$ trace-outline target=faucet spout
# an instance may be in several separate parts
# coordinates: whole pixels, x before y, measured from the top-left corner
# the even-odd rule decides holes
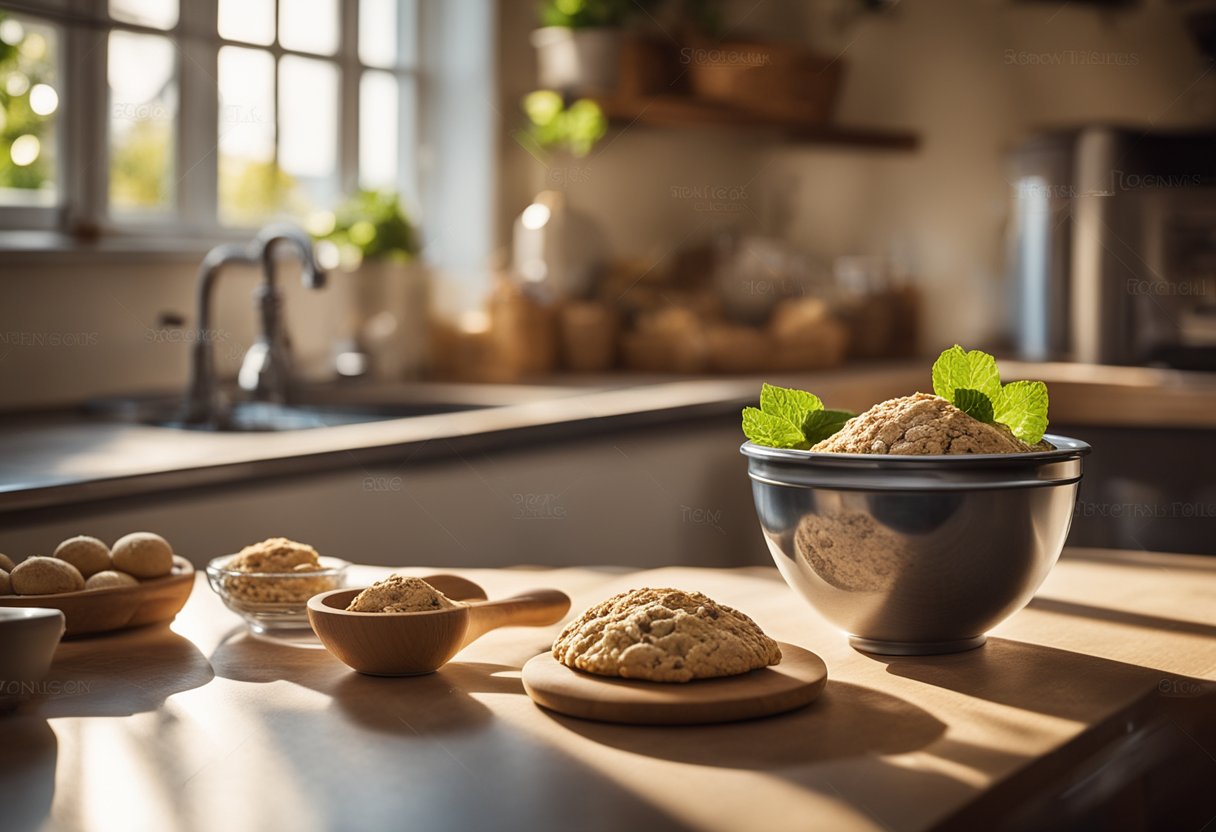
[[[317,290],[325,286],[326,276],[316,260],[311,238],[299,227],[289,223],[276,223],[265,227],[258,234],[251,245],[263,267],[263,283],[254,294],[259,306],[262,332],[244,358],[238,376],[238,385],[256,400],[283,403],[288,399],[291,383],[291,348],[282,317],[282,298],[275,281],[275,264],[276,248],[285,243],[295,248],[301,262],[301,276],[304,287]]]
[[[274,223],[263,228],[257,235],[253,243],[254,249],[259,253],[267,282],[273,284],[275,249],[282,243],[288,243],[295,248],[301,261],[301,278],[304,286],[311,289],[323,288],[326,284],[326,274],[317,263],[311,239],[308,234],[296,225],[289,223]]]
[[[212,327],[212,304],[215,284],[222,269],[230,263],[254,264],[258,261],[247,245],[229,243],[214,247],[205,255],[198,272],[196,319],[197,329],[191,355],[191,373],[182,416],[183,423],[190,425],[217,425],[222,409],[215,371],[214,352],[215,333]]]
[[[296,249],[301,261],[302,281],[307,288],[316,289],[324,287],[327,277],[316,261],[310,237],[301,229],[289,223],[276,223],[263,228],[250,244],[225,244],[215,247],[205,255],[198,272],[197,316],[198,332],[191,353],[191,374],[182,415],[183,424],[220,429],[228,416],[220,393],[215,366],[212,308],[215,285],[222,268],[231,263],[262,264],[263,281],[256,291],[261,332],[243,360],[237,383],[257,401],[285,402],[290,385],[290,346],[281,315],[282,298],[275,284],[274,261],[277,247],[285,242]]]

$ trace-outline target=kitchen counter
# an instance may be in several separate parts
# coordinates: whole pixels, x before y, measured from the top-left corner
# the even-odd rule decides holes
[[[5,829],[223,830],[404,828],[434,830],[804,829],[861,830],[1069,828],[1073,811],[1115,800],[1119,828],[1201,829],[1216,816],[1210,785],[1216,775],[1216,562],[1202,558],[1095,550],[1069,550],[1031,605],[1001,626],[983,649],[944,657],[888,658],[860,654],[784,586],[774,569],[468,570],[492,597],[543,585],[571,594],[576,611],[616,591],[641,585],[674,585],[701,591],[751,614],[771,636],[816,650],[829,665],[829,683],[820,701],[801,711],[754,722],[678,729],[605,725],[557,716],[535,707],[522,690],[518,669],[551,642],[559,627],[491,632],[434,675],[396,679],[359,676],[322,651],[253,640],[201,580],[174,626],[63,643],[58,651],[45,697],[0,720],[0,796]],[[351,580],[365,582],[385,572],[360,566]]]
[[[133,424],[93,421],[76,416],[8,417],[0,422],[0,513],[240,481],[261,477],[367,465],[404,456],[416,460],[601,432],[605,430],[730,414],[756,399],[762,377],[698,378],[648,377],[620,374],[607,376],[556,378],[541,387],[412,384],[397,391],[424,390],[429,396],[460,396],[499,405],[475,410],[310,430],[249,434],[192,432]],[[1006,379],[1035,378],[1048,382],[1051,392],[1051,417],[1056,423],[1101,426],[1216,428],[1216,376],[1153,369],[1002,361]],[[774,383],[811,389],[834,406],[860,410],[880,400],[929,387],[926,361],[892,364],[871,364],[800,375],[765,376]]]

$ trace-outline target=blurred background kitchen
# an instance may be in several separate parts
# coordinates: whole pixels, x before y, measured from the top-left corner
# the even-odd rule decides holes
[[[160,530],[197,562],[278,533],[357,561],[430,564],[589,563],[730,565],[767,562],[738,449],[738,407],[754,399],[761,379],[806,387],[852,410],[928,385],[931,357],[955,342],[996,352],[1011,375],[1048,381],[1053,429],[1094,443],[1070,543],[1216,554],[1216,4],[1207,0],[738,0],[0,0],[0,527],[0,549],[30,555],[68,534]],[[312,236],[313,254],[280,235],[286,220]]]

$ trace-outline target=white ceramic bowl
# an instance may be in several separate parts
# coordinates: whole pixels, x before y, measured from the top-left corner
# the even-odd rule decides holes
[[[65,616],[60,610],[44,608],[0,608],[0,709],[6,709],[38,692],[38,683],[42,681],[49,670],[54,653],[65,631]]]

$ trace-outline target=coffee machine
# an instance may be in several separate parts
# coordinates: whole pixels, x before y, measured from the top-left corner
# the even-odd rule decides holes
[[[1029,360],[1065,359],[1091,363],[1171,366],[1179,368],[1216,370],[1216,131],[1162,132],[1111,126],[1089,126],[1036,135],[1019,147],[1010,158],[1013,207],[1009,255],[1018,354]]]

